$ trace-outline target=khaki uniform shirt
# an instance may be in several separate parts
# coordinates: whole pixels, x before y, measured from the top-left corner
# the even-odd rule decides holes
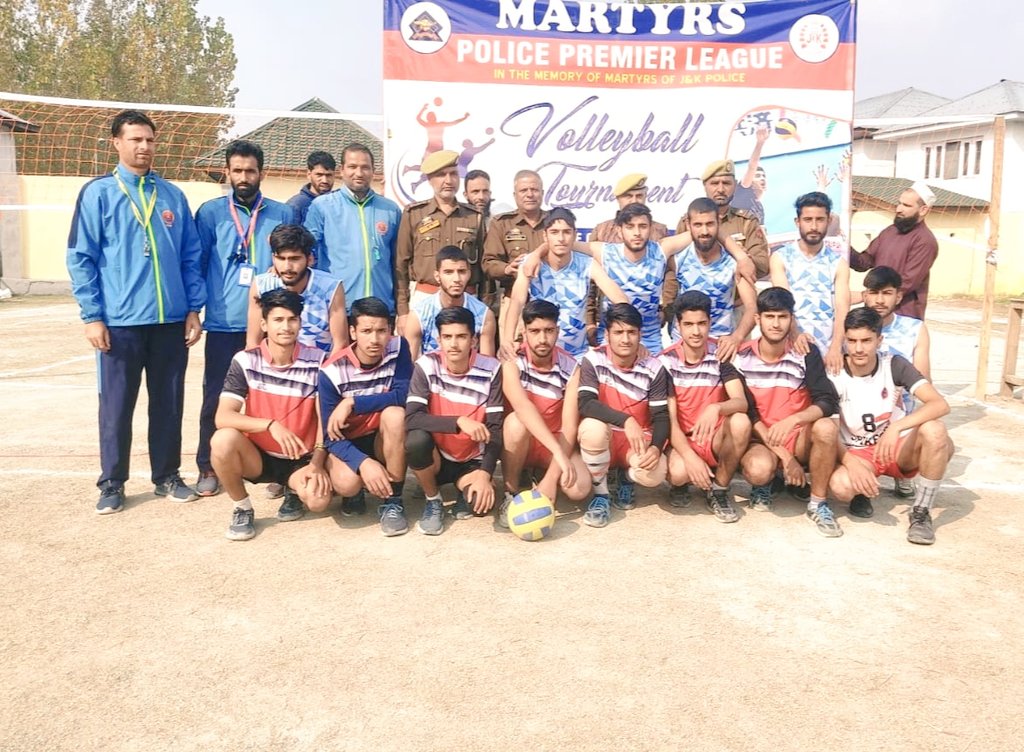
[[[509,295],[516,277],[506,275],[504,270],[508,263],[523,254],[530,253],[544,242],[544,234],[540,227],[546,214],[543,210],[535,225],[531,225],[529,220],[517,210],[496,215],[488,228],[483,253],[483,271],[488,278],[503,285],[504,293]]]
[[[427,201],[410,204],[402,212],[396,245],[396,304],[398,316],[409,313],[410,282],[421,282],[435,284],[434,274],[436,253],[445,246],[452,245],[462,248],[469,259],[471,270],[470,286],[478,286],[482,279],[480,265],[484,231],[482,215],[477,209],[467,204],[459,203],[451,214],[446,215],[434,198]]]

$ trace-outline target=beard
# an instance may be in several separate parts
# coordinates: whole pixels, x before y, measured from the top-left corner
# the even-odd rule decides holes
[[[912,217],[894,217],[893,224],[900,234],[905,234],[912,230],[918,223],[918,218],[916,215]]]

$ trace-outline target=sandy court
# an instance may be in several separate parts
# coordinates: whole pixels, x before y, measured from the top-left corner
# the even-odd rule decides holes
[[[951,301],[929,306],[935,381],[954,407],[948,423],[958,451],[937,502],[935,547],[915,547],[905,542],[907,504],[883,491],[872,520],[855,520],[838,508],[845,535],[834,541],[817,536],[800,503],[782,495],[773,513],[742,512],[738,524],[722,526],[698,503],[683,511],[667,505],[667,490],[640,492],[640,505],[601,530],[587,528],[574,508],[563,504],[553,538],[531,545],[495,531],[490,518],[450,523],[441,537],[382,538],[374,516],[342,518],[336,509],[287,524],[272,520],[278,504],[255,491],[258,536],[245,544],[224,539],[231,503],[225,495],[180,505],[152,496],[145,440],[146,396],[140,397],[127,509],[103,518],[94,513],[98,467],[94,360],[70,299],[22,298],[0,303],[0,403],[6,424],[0,454],[0,652],[0,750],[421,750],[436,749],[1018,751],[1024,727],[1017,705],[1024,680],[1023,452],[1024,412],[1020,402],[970,400],[977,348],[978,305]],[[184,447],[194,453],[201,391],[202,345],[191,352]],[[194,454],[184,455],[183,476],[195,481]],[[411,519],[420,514],[409,485],[405,499]]]

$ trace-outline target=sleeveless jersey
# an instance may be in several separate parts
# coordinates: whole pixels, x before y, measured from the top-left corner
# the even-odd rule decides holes
[[[824,353],[830,348],[834,332],[834,283],[836,271],[842,257],[833,249],[825,245],[814,257],[808,258],[795,243],[782,246],[775,253],[780,254],[785,267],[788,284],[796,303],[796,318],[802,331],[813,337],[820,350]]]
[[[573,251],[570,263],[561,269],[556,270],[546,263],[541,264],[536,277],[530,281],[529,290],[530,298],[546,300],[559,306],[559,345],[576,358],[581,357],[588,349],[586,330],[585,313],[590,282],[590,271],[593,258]]]
[[[711,337],[720,337],[730,335],[734,329],[732,320],[736,283],[736,261],[722,249],[720,258],[708,264],[703,263],[692,244],[675,256],[676,276],[680,293],[694,289],[702,291],[711,298],[711,324],[709,333]],[[674,333],[677,329],[674,320],[669,329]]]
[[[652,354],[662,350],[660,327],[660,307],[666,262],[666,256],[657,242],[649,241],[644,256],[635,263],[626,258],[624,245],[620,243],[605,243],[602,252],[602,267],[621,289],[629,301],[640,312],[643,322],[641,333],[641,342]],[[604,322],[599,325],[598,340],[604,342]],[[605,298],[602,311],[607,309],[609,302]]]
[[[301,293],[303,304],[299,342],[308,346],[318,347],[321,351],[330,352],[333,344],[329,326],[329,316],[330,304],[341,281],[319,270],[310,269],[306,289]],[[280,278],[273,273],[264,273],[256,276],[257,289],[260,295],[269,291],[285,287]]]
[[[422,298],[412,305],[412,310],[419,316],[422,332],[422,355],[439,349],[438,332],[435,322],[436,315],[443,309],[440,298],[441,292],[439,291]],[[474,332],[478,337],[481,333],[488,307],[476,297],[468,293],[463,294],[463,305],[473,314],[475,321]]]

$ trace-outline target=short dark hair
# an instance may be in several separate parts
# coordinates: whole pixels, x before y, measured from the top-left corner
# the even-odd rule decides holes
[[[788,289],[780,287],[770,287],[760,292],[757,298],[757,313],[786,311],[792,314],[795,312],[795,300],[792,294]]]
[[[614,220],[615,225],[621,226],[634,219],[643,216],[647,218],[648,222],[653,222],[651,210],[644,204],[637,203],[630,204],[618,211]]]
[[[391,324],[391,314],[386,304],[378,297],[370,296],[355,300],[352,304],[348,318],[349,324],[355,327],[360,317],[382,318],[387,320]]]
[[[828,195],[819,191],[813,191],[800,196],[795,201],[796,216],[800,217],[803,208],[812,207],[824,208],[826,211],[826,215],[830,215],[832,211],[832,202]]]
[[[440,269],[442,262],[447,260],[452,261],[463,261],[469,263],[467,255],[459,246],[449,245],[441,248],[437,253],[435,259],[435,269]]]
[[[524,307],[522,313],[523,324],[527,325],[535,320],[540,319],[558,321],[560,312],[559,306],[549,301],[542,299],[531,299]]]
[[[876,291],[890,287],[900,290],[902,283],[902,277],[896,270],[891,267],[885,266],[879,266],[870,270],[866,275],[863,281],[864,288],[870,291]]]
[[[335,171],[337,167],[336,160],[329,152],[323,151],[313,151],[308,156],[306,161],[308,170],[311,170],[318,166],[321,166],[330,171]]]
[[[877,311],[872,308],[866,307],[859,307],[849,311],[844,320],[844,330],[847,331],[854,329],[868,329],[877,335],[881,335],[883,326],[881,315]]]
[[[461,306],[450,306],[440,310],[435,319],[435,325],[440,335],[442,326],[448,325],[459,324],[465,325],[472,335],[475,331],[475,315],[468,309]]]
[[[301,316],[303,308],[303,301],[302,296],[293,291],[281,288],[278,288],[264,293],[260,296],[259,301],[261,310],[262,318],[266,319],[272,309],[280,307],[285,308],[297,316]]]
[[[262,173],[264,162],[264,153],[262,148],[257,144],[251,141],[239,139],[229,143],[225,150],[225,164],[229,166],[231,157],[235,156],[248,157],[252,157],[256,159],[258,168]]]
[[[358,142],[354,142],[345,146],[341,154],[342,162],[344,163],[347,153],[351,152],[364,153],[368,156],[372,167],[375,166],[375,161],[372,153],[368,146]]]
[[[464,178],[464,183],[468,183],[469,181],[481,178],[488,180],[489,183],[491,179],[489,174],[483,170],[479,169],[475,169],[467,172]]]
[[[116,115],[111,122],[111,132],[112,136],[116,137],[120,136],[125,125],[145,125],[151,128],[155,134],[157,130],[155,124],[144,112],[138,110],[130,109],[121,112]]]
[[[706,197],[698,197],[691,202],[687,209],[687,216],[703,213],[712,213],[718,216],[718,208],[714,201]]]
[[[296,224],[281,224],[274,228],[269,237],[269,244],[273,255],[285,250],[298,249],[308,255],[312,254],[315,243],[315,238],[304,226]]]
[[[571,228],[576,229],[576,218],[573,212],[564,207],[554,207],[549,210],[540,224],[540,228],[543,232],[552,227],[555,222],[560,221],[565,221]]]
[[[705,313],[710,321],[711,315],[712,303],[710,298],[707,294],[700,290],[693,289],[684,292],[678,296],[672,305],[672,317],[677,320],[681,318],[683,313],[690,311],[700,311]]]
[[[604,315],[604,321],[606,330],[610,330],[612,323],[622,323],[634,327],[638,329],[642,329],[643,321],[641,314],[632,304],[626,303],[610,304]]]

